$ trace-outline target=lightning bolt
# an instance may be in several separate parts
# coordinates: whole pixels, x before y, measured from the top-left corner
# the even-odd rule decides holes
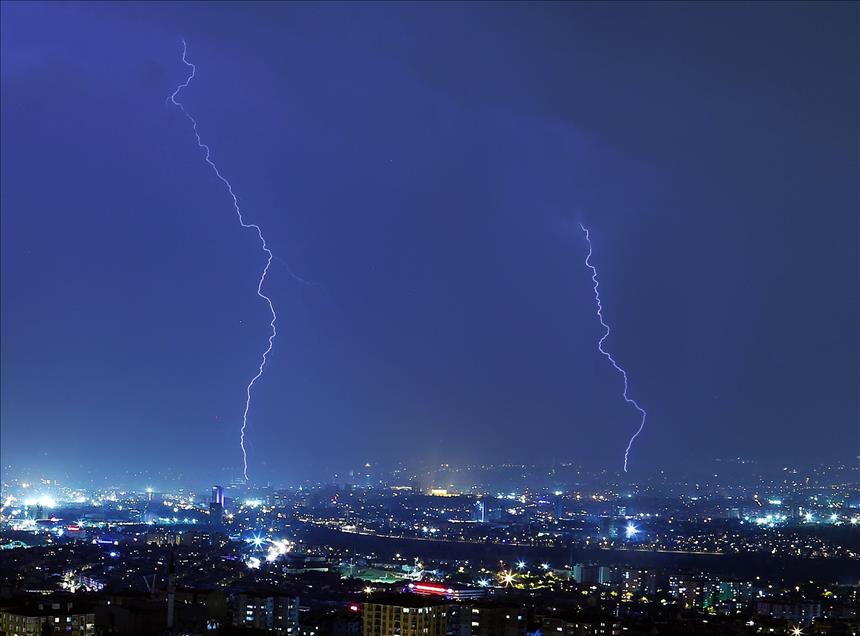
[[[598,342],[598,351],[609,360],[611,364],[621,375],[623,379],[623,399],[634,407],[641,414],[641,421],[638,428],[629,440],[624,455],[624,472],[628,472],[628,457],[634,441],[644,429],[647,413],[636,401],[628,396],[628,373],[616,361],[610,353],[603,348],[603,344],[610,334],[610,326],[604,321],[603,311],[599,289],[599,284],[597,270],[595,266],[591,264],[590,260],[592,256],[592,245],[589,230],[581,223],[579,223],[588,244],[588,254],[585,260],[585,264],[592,272],[593,289],[596,302],[598,319],[605,332]]]
[[[247,451],[245,445],[245,435],[251,402],[252,388],[263,374],[267,362],[268,356],[272,350],[274,340],[277,334],[276,325],[277,316],[271,300],[262,290],[265,281],[274,256],[269,248],[259,225],[252,223],[246,223],[240,208],[237,197],[230,183],[222,174],[211,158],[211,151],[209,146],[203,142],[199,133],[197,120],[190,114],[181,101],[176,98],[183,89],[187,88],[196,75],[196,65],[187,60],[187,44],[183,38],[182,43],[182,61],[191,71],[183,83],[179,84],[173,93],[166,100],[178,107],[185,116],[191,123],[198,147],[205,152],[204,160],[210,166],[217,177],[224,185],[232,200],[233,206],[239,222],[242,228],[254,230],[259,238],[262,250],[267,255],[266,263],[261,273],[257,287],[257,295],[265,301],[271,314],[271,333],[268,338],[268,345],[261,357],[261,361],[257,372],[246,386],[246,397],[240,432],[240,446],[243,458],[243,474],[246,481],[248,478],[248,464]]]

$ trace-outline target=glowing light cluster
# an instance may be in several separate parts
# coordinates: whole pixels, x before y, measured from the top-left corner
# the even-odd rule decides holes
[[[408,588],[416,593],[440,595],[450,595],[454,593],[453,589],[441,584],[429,583],[409,583]]]
[[[49,495],[39,495],[41,496],[31,497],[24,500],[24,505],[29,507],[36,506],[41,506],[45,508],[52,508],[56,507],[57,503],[55,499]]]
[[[272,540],[267,552],[266,559],[267,561],[272,562],[285,555],[291,551],[293,547],[293,543],[287,540],[280,539],[282,540]]]
[[[517,574],[510,570],[504,570],[498,573],[498,578],[499,582],[506,587],[510,587],[515,583],[517,578]]]

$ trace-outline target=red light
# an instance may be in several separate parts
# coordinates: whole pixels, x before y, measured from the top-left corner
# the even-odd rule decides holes
[[[359,606],[355,604],[353,604],[349,606],[349,610],[355,612],[359,611]]]
[[[66,527],[66,529],[71,532],[76,532],[81,530],[80,526],[75,524],[71,524]]]
[[[414,589],[421,592],[436,594],[440,594],[444,595],[448,593],[448,587],[441,585],[435,585],[419,583],[414,585]]]

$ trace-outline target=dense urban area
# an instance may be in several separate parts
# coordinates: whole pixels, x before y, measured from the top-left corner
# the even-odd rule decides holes
[[[179,485],[89,486],[4,470],[0,528],[0,634],[16,636],[52,634],[195,635],[275,633],[308,636],[465,636],[707,634],[860,634],[860,472],[857,467],[831,466],[807,470],[788,468],[765,473],[733,460],[718,462],[707,478],[676,480],[662,474],[637,483],[609,473],[591,474],[568,464],[546,467],[512,465],[382,470],[367,464],[327,483],[280,487],[244,482],[191,488]]]

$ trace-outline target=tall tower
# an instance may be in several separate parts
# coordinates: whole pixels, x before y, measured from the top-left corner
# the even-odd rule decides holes
[[[486,523],[486,511],[485,502],[479,499],[475,505],[475,514],[474,512],[475,521],[482,523]]]
[[[220,528],[223,524],[224,498],[224,490],[222,486],[218,485],[213,485],[212,490],[212,494],[209,506],[209,511],[210,515],[209,524],[214,528]]]

